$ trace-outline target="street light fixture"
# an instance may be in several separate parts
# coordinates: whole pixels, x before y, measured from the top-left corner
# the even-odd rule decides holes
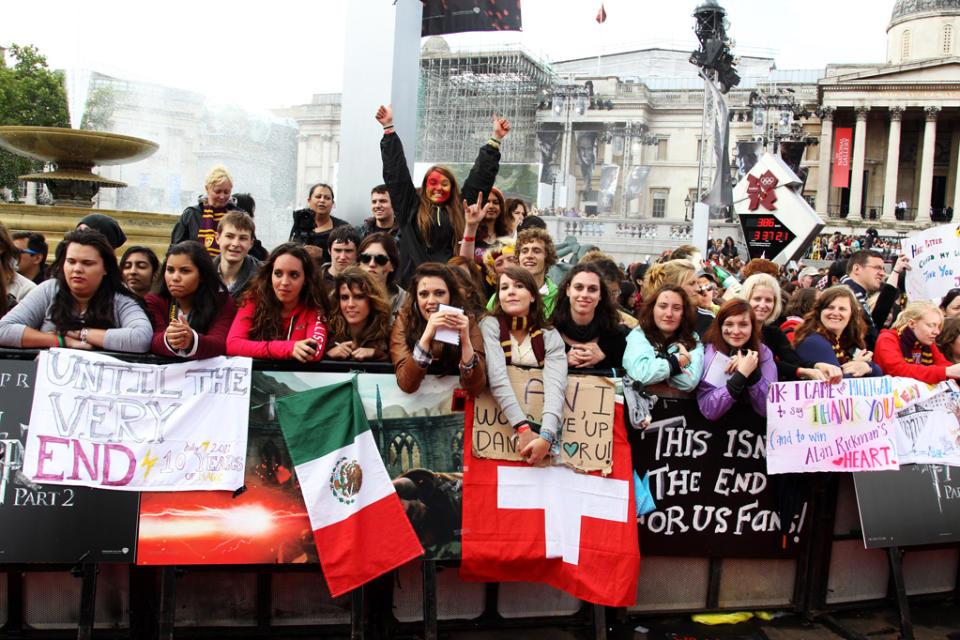
[[[689,222],[690,207],[692,203],[689,192],[684,199],[685,211],[685,222]]]

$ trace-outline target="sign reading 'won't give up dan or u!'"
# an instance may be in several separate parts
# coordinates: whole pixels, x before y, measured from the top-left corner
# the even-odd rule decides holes
[[[554,464],[564,464],[583,472],[599,471],[605,476],[612,470],[612,457],[615,392],[614,382],[607,378],[596,376],[579,376],[569,375],[567,380],[560,434],[560,455],[553,460]],[[472,450],[475,456],[500,460],[521,461],[514,430],[488,389],[475,399]],[[543,404],[543,387],[542,370],[507,366],[508,372],[517,401],[530,420],[538,423],[542,420]]]

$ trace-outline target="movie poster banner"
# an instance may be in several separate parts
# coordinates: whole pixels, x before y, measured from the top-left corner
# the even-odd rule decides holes
[[[130,363],[102,354],[72,349],[51,349],[38,354],[37,376],[23,465],[25,475],[35,482],[131,491],[235,490],[243,485],[243,468],[247,447],[247,424],[251,377],[251,359],[218,357],[206,360],[160,365]]]
[[[960,543],[960,467],[935,464],[904,464],[899,471],[890,471],[853,474],[865,547],[870,548],[932,544]]]
[[[244,469],[244,489],[234,492],[142,493],[137,564],[254,564],[313,563],[319,561],[313,534],[299,485],[274,409],[277,398],[343,381],[347,373],[258,371],[253,374],[249,411],[250,437]],[[454,393],[459,384],[458,376],[426,376],[417,394],[402,393],[391,373],[359,373],[357,380],[359,394],[384,463],[429,559],[454,559],[460,556],[463,433],[464,419],[462,400]]]
[[[0,365],[0,495],[0,563],[75,563],[82,560],[90,562],[133,562],[135,555],[137,516],[139,497],[138,493],[101,491],[84,487],[57,486],[35,483],[23,474],[23,456],[35,387],[37,365],[35,361],[3,359]]]
[[[770,385],[767,400],[767,472],[771,474],[790,473],[894,470],[899,468],[894,430],[895,406],[893,379],[888,376],[880,377],[846,378],[838,384],[816,381],[778,382]]]
[[[811,520],[808,510],[807,486],[802,476],[767,476],[764,438],[765,418],[739,402],[718,420],[708,420],[702,415],[694,398],[660,398],[652,409],[652,423],[644,429],[632,428],[628,431],[635,469],[639,477],[647,481],[655,510],[638,518],[639,544],[643,553],[655,555],[788,558],[797,556],[806,543]]]
[[[897,412],[895,423],[895,434],[900,464],[942,464],[960,466],[960,389],[953,379],[933,386],[910,378],[895,377],[894,381]]]

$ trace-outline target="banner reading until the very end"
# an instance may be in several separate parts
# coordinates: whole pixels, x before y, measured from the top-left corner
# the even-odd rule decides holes
[[[35,482],[135,491],[234,490],[242,486],[246,452],[251,373],[251,359],[220,357],[206,360],[162,365],[129,363],[101,354],[68,349],[53,349],[39,353],[36,382],[24,456],[24,473]]]
[[[770,474],[802,472],[837,471],[871,471],[899,469],[894,423],[896,409],[892,377],[848,378],[837,384],[815,381],[780,382],[769,385],[767,402],[767,469]]]

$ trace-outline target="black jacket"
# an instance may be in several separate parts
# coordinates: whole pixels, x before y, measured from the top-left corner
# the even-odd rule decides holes
[[[289,240],[303,244],[316,246],[322,249],[323,253],[321,264],[331,261],[328,245],[329,236],[334,228],[350,224],[346,221],[330,215],[333,226],[328,230],[320,232],[315,232],[315,215],[312,209],[304,208],[293,211],[293,217],[294,221],[291,230]]]
[[[381,150],[384,182],[387,186],[400,232],[398,243],[401,261],[397,282],[405,287],[417,265],[426,262],[437,262],[444,263],[454,255],[453,248],[455,239],[453,226],[444,207],[436,207],[432,221],[429,248],[422,236],[417,218],[420,202],[420,197],[407,168],[401,141],[395,133],[384,135],[381,141]],[[467,178],[461,186],[461,197],[468,202],[475,202],[479,193],[487,194],[493,186],[499,169],[500,151],[487,144],[482,146]]]
[[[197,205],[192,205],[185,208],[174,228],[171,235],[170,247],[180,242],[188,240],[198,240],[198,236],[203,214],[203,205],[206,200],[206,196],[199,196]],[[230,210],[245,211],[236,205],[235,201],[231,199],[225,209]]]

